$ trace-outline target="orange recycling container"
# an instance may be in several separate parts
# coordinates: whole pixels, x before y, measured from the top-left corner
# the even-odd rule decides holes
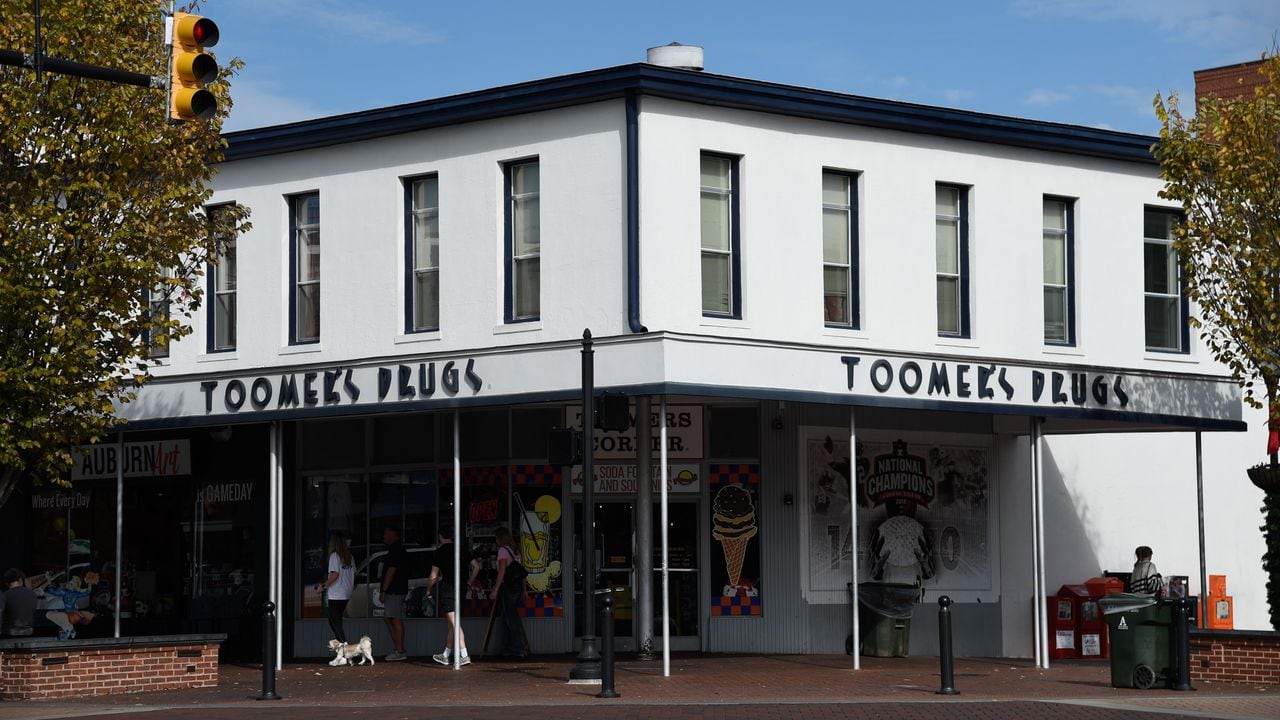
[[[1085,584],[1088,589],[1090,595],[1096,598],[1104,597],[1109,594],[1123,592],[1124,590],[1124,583],[1119,578],[1107,577],[1095,577],[1086,581]]]
[[[1226,575],[1209,575],[1209,596],[1226,596]]]

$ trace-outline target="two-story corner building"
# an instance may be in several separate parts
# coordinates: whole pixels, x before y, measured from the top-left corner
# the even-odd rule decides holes
[[[1170,240],[1178,209],[1162,199],[1150,137],[838,94],[644,63],[598,70],[388,108],[231,134],[210,211],[227,202],[250,206],[253,226],[214,268],[191,336],[166,349],[155,378],[129,406],[122,444],[85,453],[72,493],[36,492],[25,528],[33,570],[85,567],[115,555],[116,452],[122,448],[124,630],[226,629],[252,649],[259,602],[278,600],[286,655],[321,656],[329,635],[321,598],[309,588],[324,575],[327,531],[346,531],[361,565],[347,626],[387,649],[376,590],[383,524],[401,525],[411,556],[409,653],[438,652],[446,630],[423,586],[438,527],[453,522],[455,473],[461,476],[462,539],[479,572],[463,603],[474,653],[488,619],[494,530],[503,524],[519,531],[530,574],[524,626],[535,652],[571,652],[581,631],[582,469],[548,464],[548,430],[580,423],[583,330],[593,335],[595,387],[628,394],[642,432],[595,432],[595,568],[618,597],[616,631],[624,648],[661,641],[661,486],[666,483],[670,648],[722,652],[841,653],[851,629],[850,581],[918,587],[911,652],[935,652],[937,598],[953,597],[958,654],[1033,657],[1051,639],[1038,608],[1060,585],[1131,567],[1134,545],[1150,544],[1165,575],[1187,575],[1198,593],[1197,460],[1203,455],[1208,572],[1228,574],[1241,625],[1264,618],[1254,491],[1242,473],[1256,434],[1247,432],[1239,391],[1191,333]]]

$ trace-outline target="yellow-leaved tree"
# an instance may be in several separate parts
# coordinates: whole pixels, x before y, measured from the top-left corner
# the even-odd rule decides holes
[[[224,146],[219,130],[231,107],[228,81],[240,63],[226,63],[212,87],[219,105],[215,118],[170,125],[164,91],[13,66],[0,66],[0,506],[10,497],[21,478],[65,484],[73,445],[97,441],[119,423],[113,408],[130,400],[169,341],[191,332],[187,320],[202,300],[202,271],[216,257],[219,243],[247,229],[247,208],[233,207],[209,220],[203,206],[211,197],[210,182]],[[45,56],[148,75],[167,76],[163,12],[169,4],[160,0],[47,0],[42,3],[42,36]],[[35,53],[35,17],[31,0],[0,0],[0,49]]]
[[[1184,215],[1174,243],[1182,267],[1187,296],[1199,306],[1200,319],[1192,318],[1211,354],[1229,368],[1251,406],[1268,408],[1268,463],[1249,468],[1249,476],[1265,491],[1266,551],[1262,561],[1269,576],[1267,592],[1273,626],[1280,630],[1280,463],[1276,460],[1280,441],[1280,264],[1280,58],[1274,52],[1259,65],[1264,81],[1251,92],[1225,98],[1205,96],[1196,104],[1194,117],[1182,116],[1176,96],[1155,98],[1155,110],[1162,124],[1159,143],[1153,149],[1166,185],[1160,196],[1181,203]]]

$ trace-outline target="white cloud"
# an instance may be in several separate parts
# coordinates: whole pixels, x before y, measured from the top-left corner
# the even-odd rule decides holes
[[[943,91],[943,95],[947,102],[952,103],[960,103],[973,98],[977,95],[974,91],[961,89],[947,89]]]
[[[1151,26],[1166,34],[1173,42],[1191,42],[1202,46],[1225,47],[1251,47],[1257,44],[1260,32],[1270,38],[1280,26],[1280,3],[1275,0],[1011,0],[1011,8],[1019,14],[1030,17],[1067,17],[1099,22],[1129,21]]]
[[[1155,95],[1154,91],[1121,85],[1093,85],[1088,88],[1089,91],[1105,98],[1115,105],[1128,108],[1136,114],[1149,118],[1154,116],[1152,101]]]
[[[909,79],[904,76],[894,76],[894,77],[886,79],[882,81],[887,87],[897,90],[905,88],[909,83]]]
[[[231,91],[234,102],[231,113],[223,128],[227,132],[289,123],[334,114],[333,110],[319,107],[277,91],[273,84],[260,84],[237,76],[232,81]]]
[[[1070,95],[1066,93],[1058,91],[1037,88],[1033,90],[1024,102],[1025,104],[1040,106],[1047,106],[1067,101],[1071,99]]]

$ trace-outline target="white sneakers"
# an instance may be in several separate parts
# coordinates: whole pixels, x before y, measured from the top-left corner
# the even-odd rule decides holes
[[[450,666],[453,664],[451,657],[443,653],[440,653],[433,656],[433,660],[442,665]],[[471,660],[469,656],[462,656],[459,662],[460,667],[470,664]]]
[[[385,661],[390,662],[402,661],[407,659],[406,655],[398,651],[393,651],[385,657]]]

